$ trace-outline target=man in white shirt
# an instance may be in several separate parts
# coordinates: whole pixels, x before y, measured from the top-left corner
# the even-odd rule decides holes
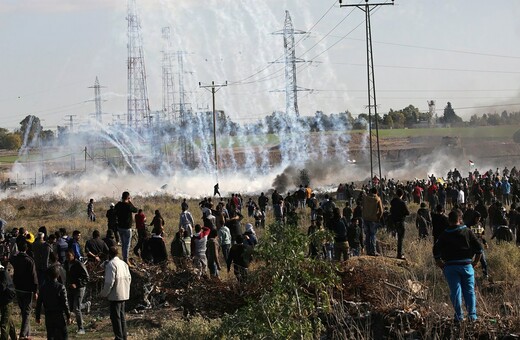
[[[130,298],[130,292],[131,276],[128,265],[123,261],[117,257],[118,253],[118,248],[114,246],[109,249],[109,260],[105,265],[105,281],[100,296],[108,298],[110,305],[110,316],[115,337],[116,340],[127,340],[127,332],[125,314],[125,302]]]

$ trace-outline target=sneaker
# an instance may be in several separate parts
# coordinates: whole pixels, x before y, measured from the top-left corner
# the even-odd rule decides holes
[[[90,314],[91,306],[91,301],[87,301],[85,305],[86,310],[86,314]]]
[[[84,329],[79,329],[77,332],[78,335],[82,335],[86,334]]]

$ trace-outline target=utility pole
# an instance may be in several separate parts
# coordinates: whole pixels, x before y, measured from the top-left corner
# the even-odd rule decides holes
[[[73,120],[76,115],[67,115],[65,116],[69,118],[68,122],[69,120],[69,134],[73,132],[74,124],[74,120]]]
[[[339,0],[340,7],[356,7],[360,9],[365,13],[366,35],[367,68],[368,88],[368,105],[370,149],[370,163],[371,179],[372,181],[374,176],[373,155],[372,126],[372,111],[374,112],[375,120],[376,145],[377,151],[377,157],[379,176],[380,181],[382,177],[381,166],[380,149],[378,123],[377,102],[376,97],[375,74],[374,70],[373,57],[372,39],[370,15],[372,10],[380,6],[389,5],[394,5],[394,0],[390,2],[376,2],[370,3],[369,0],[365,0],[365,4],[342,4],[343,0]]]
[[[203,88],[206,89],[212,93],[212,97],[213,117],[213,126],[214,148],[214,152],[215,164],[217,179],[217,183],[218,181],[218,158],[217,151],[216,128],[216,119],[215,98],[215,94],[222,88],[227,86],[227,81],[223,84],[217,84],[216,85],[214,81],[212,81],[211,85],[202,85],[201,81],[200,83],[199,81],[199,88]]]

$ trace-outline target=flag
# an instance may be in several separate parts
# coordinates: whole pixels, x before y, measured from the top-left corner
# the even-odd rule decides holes
[[[471,160],[469,160],[469,164],[470,166],[474,166],[476,164]]]

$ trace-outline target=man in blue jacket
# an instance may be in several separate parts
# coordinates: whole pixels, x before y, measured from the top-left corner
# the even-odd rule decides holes
[[[433,252],[436,263],[443,271],[450,290],[450,298],[455,311],[455,320],[460,321],[464,319],[462,307],[462,297],[463,295],[469,320],[477,320],[475,290],[474,267],[479,263],[483,250],[482,246],[473,232],[462,223],[462,212],[458,209],[450,212],[448,218],[450,225],[439,237],[433,248]]]

